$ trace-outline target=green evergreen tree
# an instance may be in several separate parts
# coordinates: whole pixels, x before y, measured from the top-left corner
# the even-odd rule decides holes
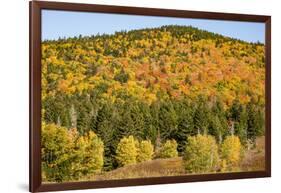
[[[221,144],[223,139],[227,135],[228,131],[228,127],[226,115],[223,105],[222,101],[218,98],[216,98],[216,100],[212,108],[212,111],[210,115],[210,119],[209,134],[214,135],[219,144]]]
[[[76,105],[77,107],[77,128],[79,132],[83,134],[84,133],[88,132],[90,130],[92,114],[92,105],[89,100],[88,97],[84,96],[80,96],[78,100],[77,98],[77,102],[79,100],[78,104]]]
[[[178,143],[178,150],[180,154],[184,152],[187,141],[187,137],[191,135],[191,136],[196,134],[196,132],[194,128],[193,112],[192,107],[187,99],[183,99],[185,100],[176,101],[175,100],[174,105],[177,115],[178,119],[177,120],[178,123],[177,130],[171,133],[171,138],[175,139]]]
[[[116,123],[119,118],[114,116],[118,116],[118,113],[113,113],[117,111],[110,103],[105,103],[100,106],[98,111],[97,112],[97,116],[96,118],[92,117],[92,123],[93,127],[92,128],[102,140],[104,143],[105,154],[104,165],[104,169],[106,170],[110,170],[116,167],[118,165],[115,161],[115,154],[117,145],[120,139],[120,138],[116,137]]]
[[[159,126],[161,138],[165,140],[171,138],[172,134],[177,130],[178,126],[178,116],[173,104],[170,100],[166,100],[160,103],[159,114]]]
[[[253,142],[255,142],[257,136],[262,135],[264,132],[264,112],[263,114],[254,102],[250,102],[247,106],[248,116],[248,123],[247,138],[251,140]]]
[[[208,132],[208,128],[210,124],[210,111],[208,106],[204,98],[202,97],[201,96],[198,100],[197,106],[194,115],[194,126],[197,131],[197,134],[207,134]]]
[[[230,109],[230,114],[229,116],[232,121],[234,121],[234,125],[235,135],[237,135],[240,139],[241,143],[245,145],[247,141],[248,122],[248,113],[246,107],[239,103],[240,102],[236,99],[233,103]]]

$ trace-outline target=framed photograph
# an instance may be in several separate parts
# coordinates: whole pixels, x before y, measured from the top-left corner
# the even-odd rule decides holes
[[[34,192],[144,185],[233,179],[267,177],[271,176],[271,16],[146,8],[67,3],[31,1],[30,6],[30,191]]]

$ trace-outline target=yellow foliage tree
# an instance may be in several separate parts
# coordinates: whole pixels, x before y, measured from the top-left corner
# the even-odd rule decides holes
[[[74,144],[72,140],[72,136],[68,134],[68,132],[66,128],[58,126],[54,124],[47,124],[43,123],[42,126],[41,150],[42,161],[42,165],[43,173],[47,181],[58,181],[58,182],[70,180],[72,177],[71,171],[72,165],[68,160],[71,160],[73,157],[73,150]]]
[[[61,182],[65,181],[76,180],[84,176],[95,173],[101,171],[103,164],[103,156],[104,148],[103,143],[100,138],[98,138],[96,134],[90,131],[89,133],[80,137],[76,129],[72,129],[68,130],[67,128],[55,125],[56,124],[48,124],[42,123],[42,137],[41,141],[42,147],[41,149],[42,153],[42,173],[45,181],[55,182]]]
[[[195,173],[211,172],[215,170],[218,165],[219,162],[218,147],[216,143],[215,138],[209,135],[202,135],[198,134],[200,135],[188,137],[188,141],[184,157],[184,164],[185,168],[188,172]]]
[[[144,140],[139,143],[138,149],[137,162],[142,162],[150,160],[152,160],[154,152],[154,149],[152,144],[150,140]]]
[[[167,140],[163,146],[160,151],[160,157],[163,158],[169,158],[178,157],[178,153],[177,148],[178,145],[176,141],[174,139],[172,140]]]
[[[228,168],[237,167],[240,162],[241,158],[242,146],[239,137],[235,136],[228,136],[224,141],[221,146],[221,158],[226,161],[226,165]]]
[[[133,136],[128,136],[130,137],[123,137],[120,141],[117,147],[116,152],[116,159],[119,165],[120,166],[124,166],[132,164],[135,164],[137,161],[137,155],[138,151],[137,147],[137,143]]]
[[[94,132],[90,131],[86,135],[78,137],[78,138],[75,144],[75,158],[77,161],[74,166],[76,175],[77,177],[81,177],[86,174],[91,174],[100,172],[103,166],[104,162],[104,147],[103,143]]]

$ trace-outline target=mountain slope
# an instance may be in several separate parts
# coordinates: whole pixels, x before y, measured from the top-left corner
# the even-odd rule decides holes
[[[236,134],[244,146],[250,141],[254,142],[257,136],[264,135],[264,82],[265,76],[264,45],[259,43],[249,43],[201,30],[188,26],[164,26],[159,28],[117,32],[112,35],[100,35],[89,37],[79,37],[42,42],[42,122],[56,125],[70,130],[76,128],[80,136],[92,130],[100,137],[104,145],[104,165],[103,170],[108,171],[118,167],[115,155],[117,146],[122,138],[131,135],[140,140],[151,140],[156,152],[161,148],[161,143],[173,139],[178,143],[177,150],[181,156],[185,150],[188,136],[199,134],[208,134],[213,136],[219,144],[229,135]]]
[[[136,30],[125,32],[117,32],[113,35],[100,35],[89,37],[70,38],[43,42],[42,50],[43,56],[42,62],[43,68],[43,97],[64,93],[71,95],[75,93],[79,93],[96,88],[103,88],[103,97],[113,100],[127,96],[136,98],[151,103],[159,98],[179,98],[184,96],[195,97],[202,95],[209,97],[220,97],[228,107],[237,98],[241,103],[246,104],[252,99],[263,105],[264,101],[264,45],[259,43],[249,43],[201,30],[188,26],[164,26],[159,28]]]

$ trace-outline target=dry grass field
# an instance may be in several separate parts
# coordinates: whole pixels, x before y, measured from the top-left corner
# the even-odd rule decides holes
[[[263,137],[259,137],[256,141],[256,147],[246,151],[244,155],[244,157],[241,163],[240,169],[243,171],[255,171],[264,170],[265,166],[265,138]]]
[[[141,163],[135,165],[131,165],[114,170],[94,177],[94,180],[99,180],[118,179],[138,178],[151,177],[172,176],[180,175],[184,175],[185,173],[182,162],[183,162],[181,157],[177,157],[179,158],[159,159],[153,160]]]

